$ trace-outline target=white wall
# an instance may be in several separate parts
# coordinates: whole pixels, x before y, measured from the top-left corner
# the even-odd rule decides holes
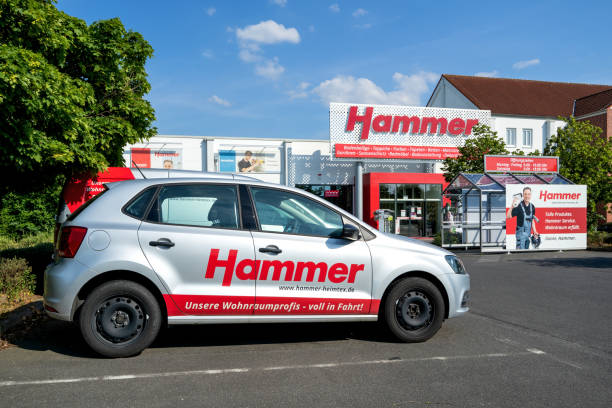
[[[444,78],[442,78],[433,93],[427,106],[430,107],[454,108],[463,109],[480,109],[460,92]]]
[[[558,128],[561,128],[565,122],[554,119],[538,117],[528,117],[504,115],[492,115],[492,127],[505,142],[506,140],[507,128],[516,128],[516,146],[507,146],[508,151],[521,150],[527,153],[537,150],[541,153],[543,152],[546,142],[552,135],[556,134]],[[523,143],[523,129],[532,129],[532,146],[525,146]]]
[[[204,162],[203,156],[207,150],[202,138],[186,137],[177,137],[155,136],[147,142],[128,145],[124,148],[124,152],[123,156],[127,167],[131,167],[130,154],[131,147],[140,148],[145,148],[158,149],[164,146],[164,148],[182,148],[182,170],[188,170],[203,171],[202,167]]]
[[[529,153],[537,150],[542,153],[548,139],[557,132],[557,129],[563,127],[564,122],[553,118],[492,114],[492,129],[496,131],[501,138],[506,142],[506,128],[516,128],[517,141],[516,146],[507,146],[509,151],[520,150]],[[457,108],[478,109],[473,103],[444,78],[442,78],[436,87],[427,105],[431,107]],[[529,147],[523,145],[522,129],[532,129],[532,145]]]

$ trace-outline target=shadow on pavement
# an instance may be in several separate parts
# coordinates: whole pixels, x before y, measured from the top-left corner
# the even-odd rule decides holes
[[[544,259],[524,259],[522,262],[542,267],[559,267],[574,268],[578,267],[583,268],[607,269],[608,272],[612,272],[612,257],[595,257],[573,258],[568,258],[562,257],[556,258],[552,257],[548,257]]]
[[[163,329],[150,348],[200,347],[215,346],[273,344],[307,342],[343,341],[347,339],[352,339],[376,342],[397,342],[380,326],[372,321],[362,323],[311,323],[289,324],[257,324],[189,325],[173,326]],[[73,357],[88,358],[100,358],[97,354],[90,350],[82,338],[79,329],[75,324],[46,318],[40,324],[10,342],[14,346],[33,351],[49,351]]]

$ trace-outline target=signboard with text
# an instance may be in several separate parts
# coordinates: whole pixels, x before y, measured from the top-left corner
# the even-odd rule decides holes
[[[377,105],[330,103],[330,140],[333,159],[366,160],[371,159],[416,160],[440,160],[458,157],[458,148],[464,144],[465,140],[473,136],[473,127],[480,124],[490,125],[491,118],[489,110],[456,109],[410,106]]]
[[[559,172],[559,158],[555,156],[516,156],[508,155],[504,156],[490,155],[484,155],[484,162],[485,172],[513,172],[534,173]]]
[[[507,184],[506,189],[506,250],[544,250],[585,249],[587,241],[587,214],[586,210],[587,196],[587,189],[585,185],[522,184]]]
[[[281,169],[281,162],[280,151],[277,146],[220,146],[219,151],[218,172],[245,173],[278,173]]]
[[[159,148],[152,147],[150,148],[131,148],[130,152],[131,156],[130,167],[167,169],[182,169],[182,148],[177,148],[164,146]]]

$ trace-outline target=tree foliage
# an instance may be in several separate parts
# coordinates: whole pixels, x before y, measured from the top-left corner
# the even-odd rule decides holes
[[[444,173],[446,181],[450,182],[455,177],[461,172],[472,173],[484,173],[484,154],[497,155],[504,155],[509,153],[506,149],[504,141],[489,126],[480,124],[474,127],[473,130],[474,138],[467,139],[464,145],[458,148],[460,156],[456,158],[448,158],[444,160],[442,170]]]
[[[590,229],[594,229],[602,216],[597,210],[598,205],[612,202],[612,141],[606,139],[602,134],[602,129],[586,121],[577,121],[572,117],[563,119],[566,123],[565,127],[559,129],[556,135],[550,138],[544,151],[545,155],[560,156],[560,174],[575,183],[587,185],[587,214]]]
[[[0,196],[14,190],[27,191],[47,188],[62,175],[68,177],[86,172],[93,173],[111,165],[123,165],[122,153],[124,145],[149,138],[155,134],[153,108],[143,97],[150,89],[144,63],[153,55],[153,49],[139,33],[126,30],[118,18],[98,21],[88,25],[84,21],[59,11],[51,0],[1,0],[0,5],[0,156],[0,169],[6,182]]]

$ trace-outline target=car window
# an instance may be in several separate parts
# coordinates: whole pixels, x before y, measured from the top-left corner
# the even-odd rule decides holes
[[[169,185],[161,187],[147,218],[150,221],[162,223],[221,228],[239,228],[239,217],[237,196],[235,186],[221,185]]]
[[[130,203],[125,207],[125,213],[136,218],[140,219],[143,217],[156,190],[156,187],[151,187],[139,193],[139,195]]]
[[[343,226],[342,217],[337,213],[315,201],[294,193],[274,189],[251,187],[252,194],[261,230],[272,232],[278,232],[295,234],[314,235],[328,237],[340,237]]]

